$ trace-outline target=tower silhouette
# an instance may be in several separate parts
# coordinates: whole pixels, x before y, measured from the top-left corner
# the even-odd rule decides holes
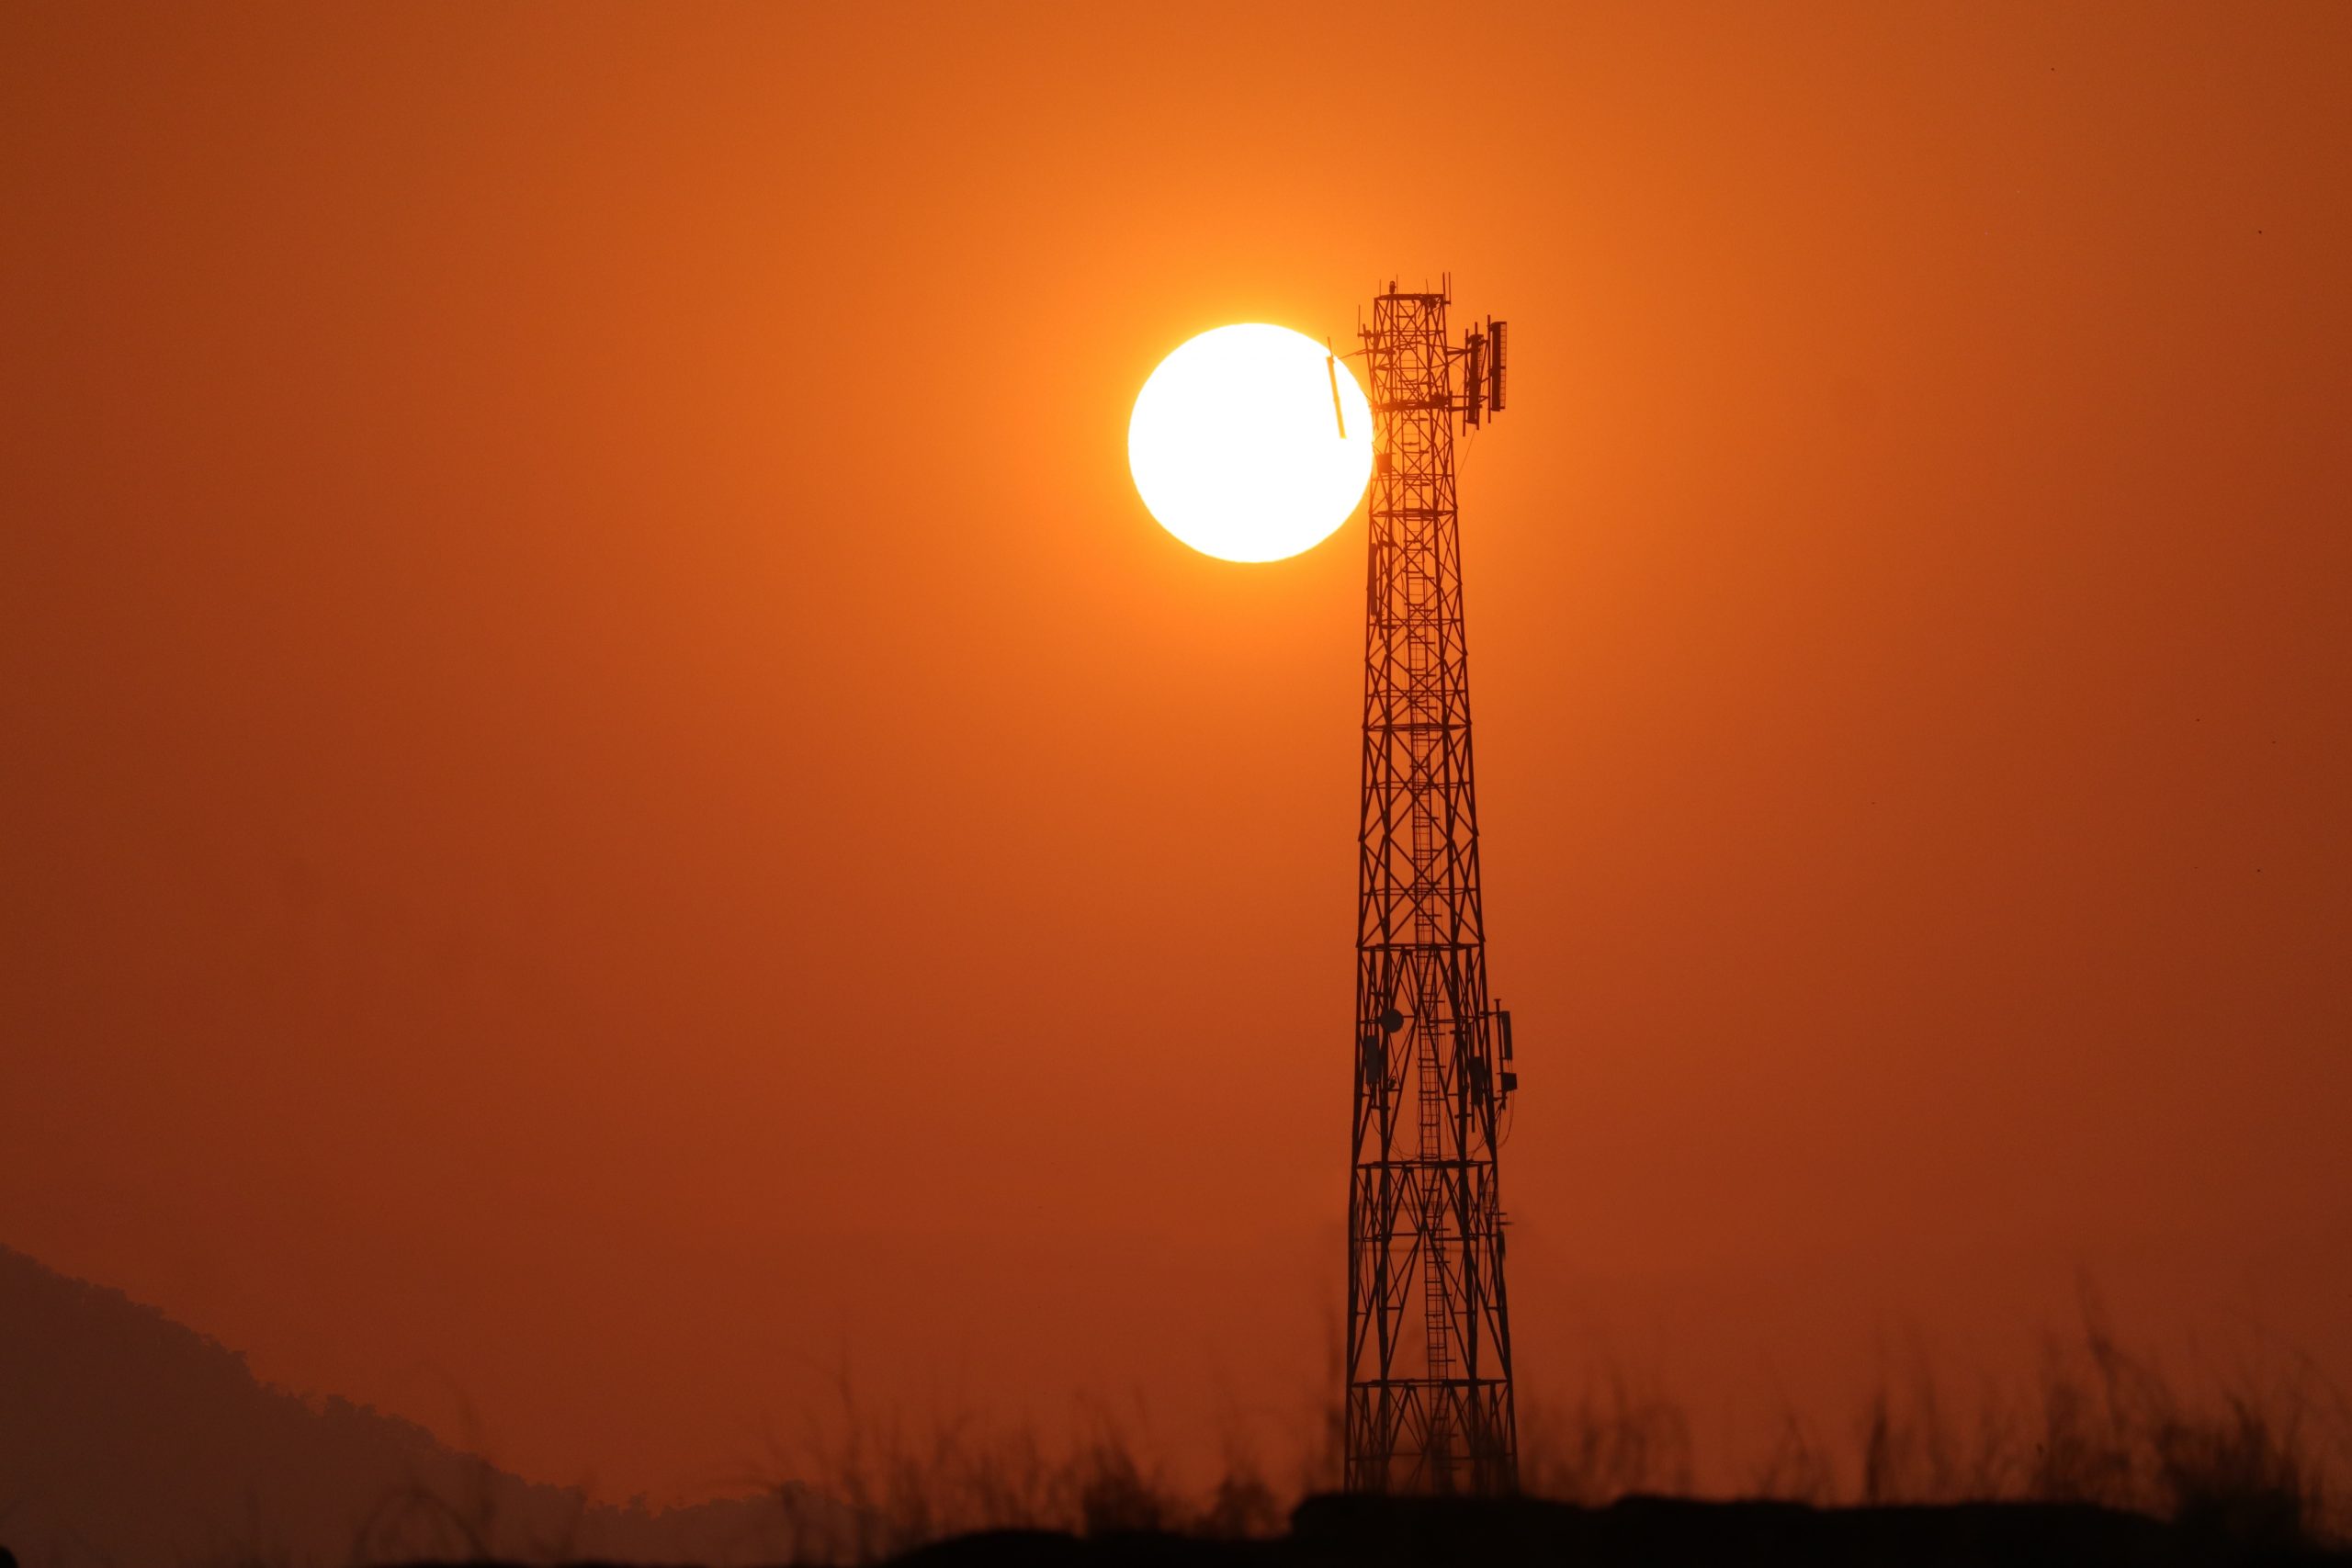
[[[1504,406],[1506,326],[1492,321],[1454,346],[1447,338],[1450,282],[1438,292],[1379,294],[1361,335],[1376,429],[1370,509],[1347,1360],[1344,1483],[1350,1491],[1497,1494],[1516,1487],[1516,1430],[1498,1167],[1498,1117],[1514,1088],[1510,1018],[1487,998],[1453,446],[1456,423],[1474,427]]]

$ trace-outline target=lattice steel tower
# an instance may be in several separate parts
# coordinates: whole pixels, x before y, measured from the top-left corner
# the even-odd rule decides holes
[[[1497,1155],[1498,1113],[1515,1087],[1509,1015],[1489,1003],[1487,987],[1453,447],[1456,421],[1472,427],[1504,406],[1504,323],[1470,330],[1459,346],[1448,342],[1450,283],[1438,293],[1381,293],[1361,334],[1376,428],[1370,512],[1349,1295],[1345,1485],[1349,1490],[1495,1494],[1516,1487],[1516,1431]]]

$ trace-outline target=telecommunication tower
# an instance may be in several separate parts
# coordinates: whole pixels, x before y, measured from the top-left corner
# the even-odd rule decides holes
[[[1374,299],[1370,324],[1360,328],[1376,429],[1370,513],[1347,1351],[1344,1484],[1350,1492],[1505,1493],[1517,1486],[1516,1429],[1498,1166],[1498,1118],[1516,1087],[1510,1016],[1487,998],[1454,464],[1454,432],[1501,412],[1506,400],[1506,324],[1496,321],[1449,342],[1450,278],[1439,292],[1401,293],[1395,283]]]

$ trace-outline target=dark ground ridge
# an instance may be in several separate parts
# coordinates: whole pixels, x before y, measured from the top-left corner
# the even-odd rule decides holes
[[[1288,1535],[1264,1540],[1220,1540],[1176,1533],[1132,1531],[1080,1536],[1052,1530],[993,1530],[943,1540],[889,1560],[909,1568],[1417,1568],[1428,1565],[1499,1568],[1561,1564],[1619,1568],[2150,1568],[2294,1564],[2308,1568],[2352,1568],[2352,1551],[2247,1534],[2231,1523],[2174,1523],[2088,1504],[2009,1502],[1821,1507],[1788,1502],[1724,1502],[1634,1495],[1600,1507],[1534,1500],[1403,1499],[1324,1495],[1307,1498],[1294,1511]]]

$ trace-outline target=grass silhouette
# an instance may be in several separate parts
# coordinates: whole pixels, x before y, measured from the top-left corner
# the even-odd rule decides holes
[[[1178,1543],[1197,1561],[1421,1562],[1485,1530],[1499,1562],[1531,1561],[1529,1542],[1598,1563],[1626,1560],[1907,1562],[1926,1554],[1952,1564],[2009,1561],[2248,1562],[2352,1540],[2352,1406],[2309,1359],[2281,1351],[2179,1371],[2125,1343],[2086,1290],[2076,1327],[2049,1340],[2027,1377],[1953,1386],[1915,1344],[1839,1423],[1789,1410],[1742,1463],[1711,1465],[1749,1505],[1695,1502],[1693,1422],[1660,1385],[1611,1367],[1566,1400],[1522,1391],[1521,1477],[1532,1503],[1458,1510],[1334,1498],[1340,1450],[1336,1350],[1290,1418],[1247,1428],[1238,1412],[1216,1463],[1177,1462],[1155,1445],[1147,1409],[1091,1403],[1058,1425],[973,1414],[911,1419],[859,1396],[847,1376],[762,1463],[739,1470],[730,1497],[661,1510],[525,1480],[495,1467],[477,1429],[462,1452],[412,1424],[334,1399],[298,1396],[261,1384],[235,1354],[122,1297],[0,1251],[0,1369],[16,1397],[0,1407],[0,1532],[28,1568],[158,1563],[169,1568],[288,1568],[424,1561],[865,1563],[1012,1531],[1046,1553],[1146,1539]],[[1758,1556],[1740,1530],[1782,1542],[1803,1534],[1827,1556]]]
[[[1879,1508],[1973,1505],[2075,1506],[2144,1516],[2228,1552],[2290,1553],[2352,1540],[2345,1482],[2352,1471],[2352,1406],[2303,1359],[2182,1382],[2152,1355],[2127,1349],[2087,1292],[2076,1333],[2047,1341],[2037,1374],[2020,1388],[1987,1382],[1962,1399],[1943,1386],[1919,1356],[1901,1377],[1886,1376],[1856,1413],[1849,1446],[1827,1445],[1792,1412],[1751,1468],[1747,1496],[1826,1507]],[[996,1427],[969,1416],[917,1428],[864,1415],[843,1382],[833,1422],[811,1424],[796,1459],[805,1488],[786,1497],[798,1562],[878,1562],[950,1537],[997,1531],[1053,1531],[1088,1538],[1155,1530],[1219,1540],[1276,1536],[1298,1501],[1336,1479],[1336,1408],[1305,1444],[1298,1487],[1278,1489],[1254,1454],[1236,1446],[1205,1487],[1181,1488],[1131,1423],[1097,1407],[1067,1440],[1049,1444],[1032,1424]],[[1526,1401],[1521,1428],[1522,1481],[1527,1495],[1598,1508],[1628,1497],[1687,1495],[1694,1470],[1690,1421],[1680,1405],[1614,1370],[1569,1402]]]

